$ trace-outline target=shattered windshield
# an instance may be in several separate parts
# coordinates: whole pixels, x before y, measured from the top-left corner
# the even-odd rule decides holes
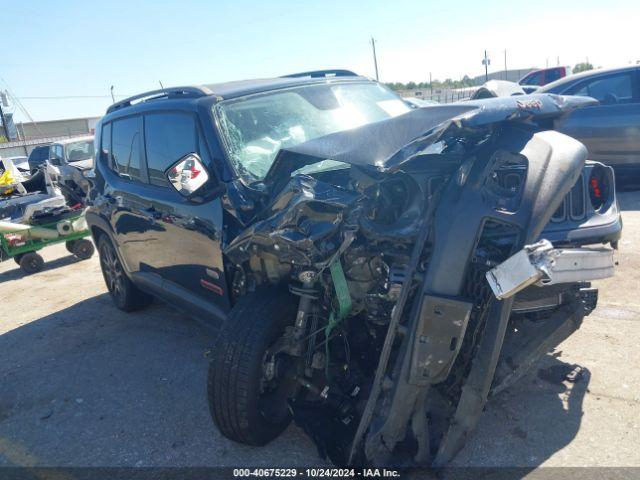
[[[229,156],[240,176],[249,183],[264,179],[280,148],[289,148],[310,140],[339,131],[350,129],[403,114],[411,110],[403,101],[392,92],[376,83],[351,83],[347,84],[326,84],[310,85],[229,100],[214,106],[215,112],[219,118],[224,142]]]

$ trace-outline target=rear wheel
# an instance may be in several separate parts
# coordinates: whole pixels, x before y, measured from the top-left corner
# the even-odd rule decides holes
[[[273,353],[269,350],[283,333],[286,326],[294,322],[297,309],[297,298],[282,290],[269,289],[246,295],[238,301],[221,330],[209,368],[208,379],[208,398],[210,411],[214,422],[224,436],[237,442],[255,446],[263,445],[275,438],[290,424],[291,416],[286,399],[293,396],[297,388],[294,378],[295,369],[292,358],[282,353]]]
[[[27,252],[29,253],[22,254],[19,263],[21,269],[27,274],[32,274],[41,271],[44,265],[44,261],[42,257],[38,254],[34,252]]]
[[[98,243],[101,268],[106,285],[114,303],[120,309],[127,312],[137,310],[147,306],[152,302],[153,297],[145,292],[141,291],[127,276],[118,257],[114,247],[107,236],[104,234],[99,237]]]

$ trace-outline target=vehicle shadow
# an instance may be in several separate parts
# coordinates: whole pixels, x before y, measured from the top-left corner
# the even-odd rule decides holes
[[[539,361],[527,375],[510,387],[490,398],[477,429],[470,437],[466,446],[454,460],[451,467],[445,470],[444,478],[471,478],[494,478],[497,473],[500,478],[522,478],[572,442],[580,429],[583,413],[583,402],[589,386],[590,378],[589,370],[578,365],[562,361],[560,352],[548,354]]]
[[[31,275],[38,275],[39,273],[59,268],[81,261],[72,255],[68,255],[49,261],[45,261],[42,271]],[[13,280],[17,280],[30,275],[25,273],[14,261],[12,258],[4,261],[15,265],[14,269],[5,271],[0,274],[0,284]]]
[[[292,427],[283,435],[265,447],[253,448],[230,442],[215,429],[209,415],[206,392],[207,354],[216,339],[195,322],[159,303],[137,313],[126,314],[113,307],[109,295],[105,293],[0,334],[0,466],[196,466],[293,466],[328,465],[317,456],[315,446],[299,429]],[[558,354],[545,356],[532,373],[491,399],[477,429],[444,477],[457,478],[470,471],[475,478],[484,478],[482,472],[511,472],[504,467],[516,468],[513,479],[535,468],[571,442],[580,428],[583,400],[589,384],[589,373],[585,368],[575,376],[576,366],[562,361]],[[425,471],[417,471],[418,478],[425,478]]]
[[[254,448],[235,444],[220,435],[212,423],[208,409],[206,387],[208,364],[207,354],[216,340],[207,331],[189,318],[158,302],[139,312],[127,314],[116,309],[106,292],[10,330],[11,312],[3,312],[0,326],[0,362],[0,466],[143,466],[166,467],[257,465],[321,464],[312,443],[294,427],[266,448]]]

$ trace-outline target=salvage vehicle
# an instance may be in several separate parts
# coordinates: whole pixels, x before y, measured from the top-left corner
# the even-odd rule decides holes
[[[342,70],[195,87],[164,88],[114,103],[98,124],[96,168],[86,218],[98,247],[103,275],[113,301],[121,310],[132,311],[148,305],[155,296],[205,322],[219,323],[208,376],[208,397],[212,418],[223,435],[239,443],[262,446],[276,437],[293,421],[312,437],[320,453],[339,465],[443,465],[455,455],[476,423],[490,393],[509,385],[542,355],[575,330],[597,303],[597,290],[588,282],[613,275],[613,250],[622,232],[611,168],[587,160],[587,149],[576,140],[545,128],[547,122],[593,102],[592,98],[532,95],[411,109],[395,94],[377,82]]]
[[[50,151],[49,144],[44,145],[35,146],[30,153],[28,158],[28,162],[30,169],[31,173],[35,173],[39,167],[41,167],[49,158]]]
[[[28,160],[31,170],[34,174],[41,166],[47,163],[56,167],[58,174],[56,181],[61,185],[74,191],[76,195],[86,196],[89,186],[89,182],[85,177],[93,168],[94,157],[95,155],[93,134],[60,140],[46,145],[36,147],[31,153]]]
[[[44,266],[44,260],[38,251],[51,245],[64,242],[68,251],[81,261],[90,258],[95,250],[91,241],[86,239],[90,234],[84,216],[82,199],[77,197],[72,190],[61,188],[55,179],[59,177],[59,170],[46,161],[29,179],[25,179],[16,168],[9,170],[0,176],[0,180],[9,178],[11,182],[5,185],[0,181],[0,262],[12,258],[26,274],[38,273]],[[10,162],[3,158],[3,166],[13,166]]]
[[[631,184],[638,185],[640,181],[640,66],[636,65],[618,68],[591,70],[558,80],[541,88],[538,92],[568,95],[584,95],[597,99],[598,103],[587,108],[577,110],[566,116],[555,120],[553,128],[577,139],[588,148],[590,159],[602,162],[613,167],[616,173],[616,181],[622,185]]]

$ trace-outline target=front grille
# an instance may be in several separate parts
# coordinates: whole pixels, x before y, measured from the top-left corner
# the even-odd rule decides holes
[[[586,200],[585,195],[584,180],[582,175],[581,175],[568,196],[570,199],[570,206],[571,218],[574,220],[579,220],[584,218],[586,212],[586,208],[585,204]]]
[[[551,222],[558,223],[568,220],[583,220],[586,216],[586,202],[587,202],[585,189],[584,176],[581,174],[571,191],[566,195],[561,204],[551,218]]]

